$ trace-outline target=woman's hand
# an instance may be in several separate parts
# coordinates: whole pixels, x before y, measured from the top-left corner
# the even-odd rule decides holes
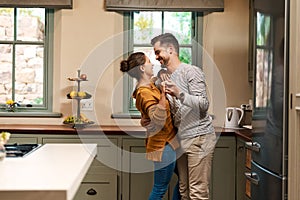
[[[140,125],[143,127],[147,127],[150,123],[152,121],[148,118],[144,118],[146,117],[142,116],[140,121]]]
[[[170,80],[170,73],[169,75],[165,69],[161,69],[158,73],[157,77],[158,75],[158,77],[161,81],[162,82]]]

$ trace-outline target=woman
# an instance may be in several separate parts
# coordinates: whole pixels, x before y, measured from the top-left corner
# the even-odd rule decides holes
[[[137,84],[133,96],[136,100],[136,108],[140,111],[143,118],[151,119],[151,129],[147,129],[146,148],[146,159],[154,161],[154,184],[150,195],[149,200],[157,200],[162,199],[168,188],[168,186],[174,171],[176,160],[176,154],[175,150],[180,146],[176,138],[176,132],[173,126],[171,117],[169,104],[165,95],[165,88],[162,84],[162,92],[156,87],[152,81],[153,73],[153,65],[145,54],[141,52],[137,52],[130,55],[127,60],[120,61],[120,69],[122,72],[126,72],[132,77],[137,79]]]

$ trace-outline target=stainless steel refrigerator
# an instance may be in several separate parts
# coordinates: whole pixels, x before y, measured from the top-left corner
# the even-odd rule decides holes
[[[251,172],[246,173],[247,179],[251,181],[251,200],[282,200],[287,199],[287,162],[288,156],[287,152],[288,130],[288,106],[288,77],[288,24],[289,4],[288,0],[253,0],[252,4],[253,24],[253,51],[252,53],[254,70],[253,83],[254,95],[253,104],[252,129],[253,135],[252,142],[247,142],[246,147],[252,150]]]

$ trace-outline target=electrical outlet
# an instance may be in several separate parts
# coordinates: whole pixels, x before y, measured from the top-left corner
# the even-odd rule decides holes
[[[94,107],[93,100],[94,99],[83,99],[83,101],[82,99],[80,103],[81,105],[81,110],[86,111],[92,111]]]

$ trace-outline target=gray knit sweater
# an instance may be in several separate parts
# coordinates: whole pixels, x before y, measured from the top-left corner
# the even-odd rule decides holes
[[[178,135],[183,139],[188,138],[192,138],[200,135],[212,133],[214,132],[214,128],[212,125],[212,118],[208,113],[209,103],[207,95],[206,88],[205,77],[203,71],[198,67],[188,64],[182,63],[171,75],[171,79],[180,89],[183,95],[178,99],[169,95],[167,96],[170,102],[174,123],[178,130]]]

